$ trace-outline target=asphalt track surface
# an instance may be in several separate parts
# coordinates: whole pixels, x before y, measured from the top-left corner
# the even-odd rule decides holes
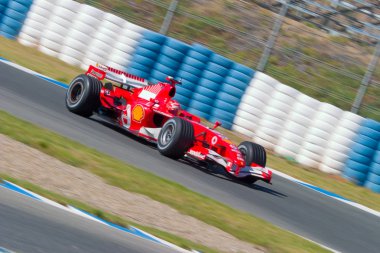
[[[19,253],[72,253],[102,253],[106,252],[135,253],[144,253],[151,252],[162,253],[177,252],[167,247],[118,230],[68,212],[14,192],[10,190],[0,187],[0,247]]]
[[[16,116],[59,133],[70,138],[165,178],[175,181],[195,191],[215,199],[233,207],[250,213],[288,230],[338,251],[345,252],[380,252],[380,220],[377,216],[370,214],[278,176],[273,176],[273,186],[260,182],[252,186],[243,185],[212,174],[200,168],[183,163],[161,156],[155,148],[121,131],[117,131],[95,118],[86,119],[71,113],[67,110],[64,103],[65,89],[0,62],[0,108]]]

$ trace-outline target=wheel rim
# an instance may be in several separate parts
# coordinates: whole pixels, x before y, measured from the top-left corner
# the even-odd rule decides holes
[[[81,98],[83,95],[83,84],[80,82],[75,82],[70,88],[70,93],[69,91],[70,96],[68,96],[69,100],[70,103],[73,104],[77,103]]]
[[[238,148],[241,153],[241,154],[243,158],[245,162],[246,160],[247,150],[245,148],[241,147]]]
[[[165,130],[161,136],[160,141],[162,145],[163,146],[167,146],[171,141],[173,137],[175,131],[175,127],[173,123],[172,125],[171,123],[167,125]]]

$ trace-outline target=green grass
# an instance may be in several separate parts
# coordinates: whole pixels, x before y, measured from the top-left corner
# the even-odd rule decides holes
[[[219,252],[215,250],[169,233],[158,229],[146,226],[141,225],[137,223],[130,221],[118,216],[111,214],[88,205],[82,202],[78,201],[74,199],[68,198],[56,193],[45,189],[39,186],[33,184],[27,181],[14,178],[0,172],[0,178],[11,182],[40,195],[61,204],[65,206],[70,205],[92,214],[102,219],[121,226],[127,228],[130,226],[134,226],[162,239],[172,243],[180,247],[187,249],[194,249],[206,253],[214,253]]]
[[[73,67],[63,62],[56,58],[47,55],[40,52],[34,48],[23,46],[15,41],[7,39],[1,36],[0,37],[0,56],[35,71],[39,73],[50,77],[54,79],[65,83],[69,83],[73,77],[84,71],[79,68]]]
[[[18,119],[0,110],[0,132],[28,145],[38,149],[66,163],[89,171],[103,178],[107,183],[121,188],[125,190],[142,194],[173,207],[182,213],[193,217],[229,233],[237,238],[266,248],[271,252],[325,252],[325,250],[314,244],[291,233],[281,229],[263,220],[232,208],[219,202],[189,190],[181,185],[159,177],[122,162],[114,158],[84,146],[76,142],[63,137],[48,130],[43,129],[32,124]]]
[[[298,179],[317,186],[327,190],[343,196],[348,199],[366,206],[375,210],[380,211],[380,194],[373,192],[366,188],[358,186],[347,180],[337,175],[330,175],[322,172],[315,169],[304,167],[294,161],[294,160],[285,158],[277,155],[272,152],[267,152],[267,166],[285,173]],[[247,137],[238,133],[233,132],[222,128],[217,129],[224,134],[236,144],[240,143],[248,138]],[[203,122],[211,127],[213,124],[207,122]]]

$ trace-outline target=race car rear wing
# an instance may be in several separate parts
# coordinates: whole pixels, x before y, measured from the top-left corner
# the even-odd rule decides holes
[[[86,75],[90,75],[100,80],[108,79],[108,80],[116,82],[123,85],[126,85],[138,88],[147,86],[149,84],[148,80],[131,74],[120,70],[115,69],[111,67],[99,64],[95,65],[97,66],[90,65],[88,71],[87,69]]]

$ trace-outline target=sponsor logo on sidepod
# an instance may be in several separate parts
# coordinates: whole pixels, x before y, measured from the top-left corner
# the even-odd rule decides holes
[[[207,157],[206,156],[202,154],[202,153],[198,151],[190,150],[188,153],[193,156],[203,160]]]

